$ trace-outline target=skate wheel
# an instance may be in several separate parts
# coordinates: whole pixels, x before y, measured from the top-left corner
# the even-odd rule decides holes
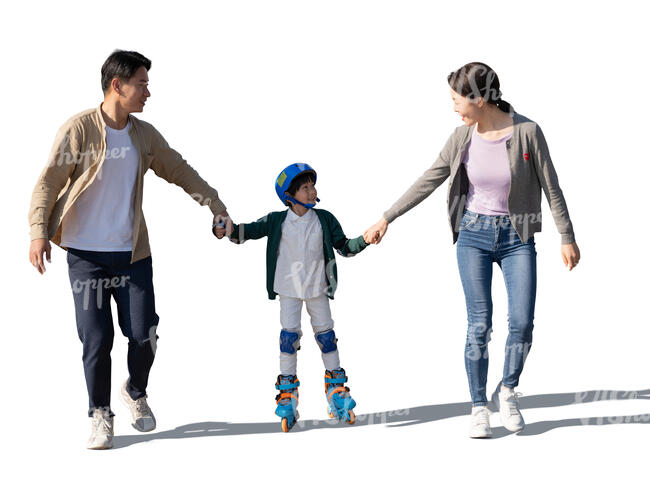
[[[353,411],[351,409],[348,413],[348,418],[347,423],[351,425],[355,423],[356,419],[356,417]]]
[[[334,413],[330,410],[328,408],[328,414],[329,418],[335,418],[335,417]]]
[[[289,432],[289,429],[288,420],[285,416],[283,419],[282,417],[281,423],[282,431],[286,433],[287,432]]]

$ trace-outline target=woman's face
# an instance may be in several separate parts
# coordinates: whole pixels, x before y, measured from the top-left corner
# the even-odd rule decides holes
[[[477,101],[473,101],[461,95],[452,89],[450,89],[451,96],[453,101],[454,111],[461,116],[464,123],[468,126],[472,126],[477,122],[480,115],[481,106],[483,105],[483,101],[481,97]]]

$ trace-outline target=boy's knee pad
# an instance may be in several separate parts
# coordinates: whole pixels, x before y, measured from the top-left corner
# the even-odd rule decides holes
[[[281,352],[289,354],[293,354],[300,349],[300,343],[301,333],[300,331],[296,332],[289,331],[282,329],[280,335],[280,348]]]
[[[337,339],[334,331],[335,330],[331,329],[327,331],[315,334],[315,338],[320,348],[323,353],[328,353],[337,350]]]

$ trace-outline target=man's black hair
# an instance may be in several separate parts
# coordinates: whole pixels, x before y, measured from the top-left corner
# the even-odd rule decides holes
[[[106,93],[110,86],[112,79],[116,77],[126,82],[133,77],[139,68],[144,66],[148,72],[151,67],[151,61],[138,52],[133,51],[115,50],[106,60],[101,69],[101,80],[102,90]]]

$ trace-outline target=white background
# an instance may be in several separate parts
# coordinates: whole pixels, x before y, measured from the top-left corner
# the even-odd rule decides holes
[[[3,6],[0,34],[2,57],[0,134],[3,148],[2,321],[0,364],[3,386],[1,408],[2,481],[39,482],[61,475],[68,482],[170,481],[393,481],[494,482],[506,479],[541,481],[552,475],[588,482],[602,479],[647,478],[641,459],[647,456],[648,426],[608,418],[650,413],[648,397],[647,224],[648,158],[646,144],[648,105],[647,24],[638,2],[338,2],[180,2],[53,2]],[[572,273],[560,261],[560,238],[544,199],[544,231],[536,235],[539,275],[533,348],[518,389],[528,426],[519,436],[507,433],[493,415],[495,438],[487,442],[468,439],[469,395],[463,362],[466,312],[445,206],[446,183],[427,200],[391,225],[384,241],[350,260],[339,259],[340,286],[332,306],[342,359],[360,418],[355,427],[327,425],[320,356],[307,324],[299,356],[300,410],[305,426],[284,435],[274,414],[280,306],[265,296],[264,240],[239,246],[214,239],[210,232],[211,214],[179,189],[150,174],[146,178],[144,207],[151,238],[160,340],[148,398],[159,422],[154,434],[136,434],[119,399],[119,387],[126,376],[126,341],[117,330],[113,354],[113,395],[117,448],[107,452],[87,451],[86,393],[64,252],[56,247],[45,277],[28,264],[28,209],[31,192],[59,127],[70,116],[101,103],[100,66],[114,48],[140,51],[152,60],[150,101],[140,117],[152,123],[219,192],[235,221],[248,222],[281,207],[271,184],[281,169],[291,162],[306,161],[317,169],[320,206],[336,214],[349,237],[361,235],[433,161],[459,120],[453,111],[445,76],[468,61],[481,60],[498,71],[505,100],[544,129],[572,219],[583,259]],[[506,334],[507,299],[501,271],[494,266],[494,327],[489,392],[499,380]],[[579,404],[583,391],[607,391],[587,398],[604,401]]]

